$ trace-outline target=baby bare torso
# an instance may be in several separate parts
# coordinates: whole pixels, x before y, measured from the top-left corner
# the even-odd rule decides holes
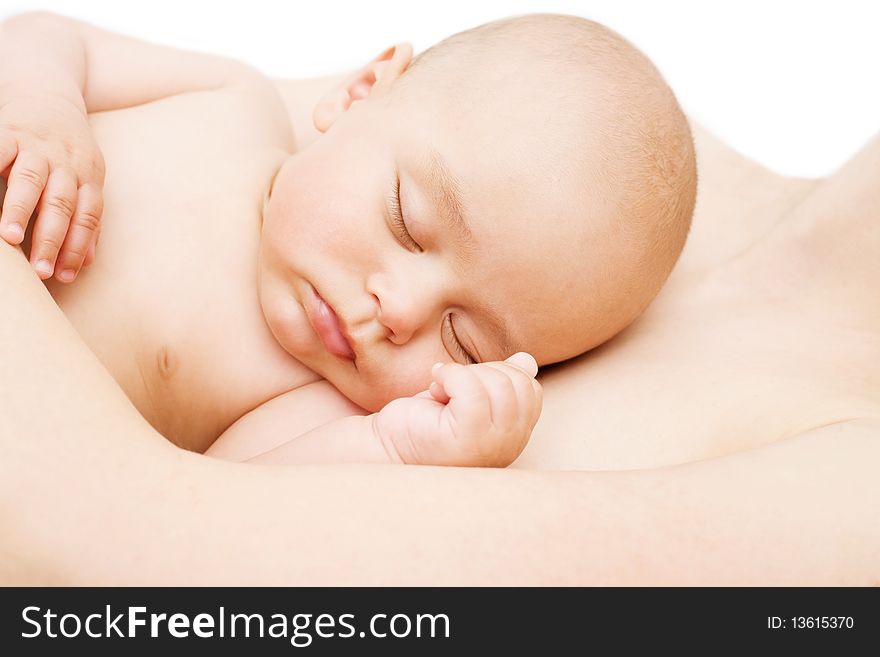
[[[93,115],[90,122],[106,159],[105,209],[96,261],[71,286],[49,281],[48,288],[60,307],[147,420],[168,439],[188,449],[203,451],[234,421],[266,400],[320,378],[281,349],[265,325],[257,297],[257,262],[261,209],[275,172],[294,145],[282,103],[265,89],[249,91],[226,90],[182,95],[134,108]]]

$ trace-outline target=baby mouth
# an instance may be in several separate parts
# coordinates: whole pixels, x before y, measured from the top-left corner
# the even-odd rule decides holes
[[[354,361],[355,355],[350,344],[344,334],[338,317],[334,311],[318,293],[313,286],[309,285],[310,293],[304,307],[308,320],[317,335],[328,351],[338,357]]]

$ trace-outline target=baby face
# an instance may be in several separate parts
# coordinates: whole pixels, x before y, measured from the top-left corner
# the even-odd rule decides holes
[[[260,258],[260,298],[265,318],[276,339],[290,354],[334,384],[345,395],[368,410],[376,410],[393,398],[410,395],[427,388],[432,363],[502,360],[519,350],[531,352],[541,365],[580,353],[588,327],[572,318],[584,315],[582,305],[571,300],[585,296],[583,252],[569,245],[584,243],[583,199],[566,181],[556,155],[560,146],[532,126],[527,114],[487,94],[480,111],[454,107],[439,94],[409,94],[361,101],[342,115],[316,142],[287,161],[277,175],[264,218]]]

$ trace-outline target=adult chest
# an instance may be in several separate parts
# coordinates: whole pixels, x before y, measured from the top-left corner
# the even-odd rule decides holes
[[[196,94],[92,117],[93,128],[106,160],[105,209],[96,261],[72,286],[48,285],[55,300],[145,418],[174,443],[201,452],[237,418],[271,397],[318,378],[282,350],[267,329],[258,303],[256,281],[260,212],[268,184],[284,153],[262,134],[248,134],[248,125],[260,122],[260,117],[233,98]]]
[[[791,437],[809,429],[844,420],[880,414],[880,340],[877,333],[858,320],[851,305],[831,304],[826,293],[816,295],[817,281],[809,277],[798,283],[779,286],[765,271],[749,281],[738,272],[723,271],[691,283],[679,281],[664,290],[642,319],[621,335],[595,351],[544,373],[545,403],[542,417],[517,466],[538,468],[623,469],[659,467],[725,455]]]

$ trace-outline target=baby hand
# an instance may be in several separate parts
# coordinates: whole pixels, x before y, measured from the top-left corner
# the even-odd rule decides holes
[[[83,266],[93,261],[103,203],[104,159],[91,131],[84,108],[59,95],[13,95],[9,101],[0,99],[0,172],[8,179],[7,190],[0,214],[0,236],[14,246],[21,243],[34,210],[38,210],[32,237],[30,261],[42,280],[54,275],[62,282],[71,282]]]
[[[374,416],[373,428],[377,438],[394,459],[410,464],[463,466],[506,467],[519,455],[527,442],[540,414],[542,403],[542,388],[535,378],[538,368],[534,358],[526,353],[520,352],[501,362],[490,362],[464,366],[456,363],[436,364],[432,370],[433,381],[428,390],[413,397],[393,400]]]

